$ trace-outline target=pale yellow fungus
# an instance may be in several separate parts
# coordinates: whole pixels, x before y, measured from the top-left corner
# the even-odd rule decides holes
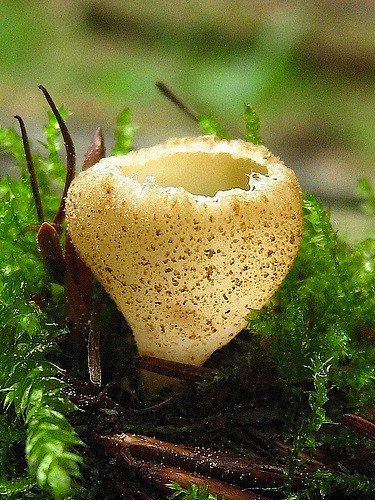
[[[302,228],[301,192],[295,174],[265,148],[239,140],[220,140],[212,136],[171,139],[157,146],[132,152],[124,156],[105,158],[93,167],[77,176],[70,188],[66,202],[66,214],[70,235],[81,257],[89,266],[122,312],[133,331],[140,355],[149,355],[200,366],[216,350],[226,344],[247,325],[245,318],[251,309],[260,309],[273,295],[290,269],[300,243]]]

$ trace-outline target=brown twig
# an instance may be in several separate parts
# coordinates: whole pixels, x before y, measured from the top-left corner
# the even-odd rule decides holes
[[[341,423],[350,429],[367,438],[375,441],[375,424],[359,416],[352,414],[344,414],[341,420]]]
[[[234,486],[223,481],[194,472],[185,470],[181,468],[163,464],[134,459],[131,455],[124,453],[118,461],[123,467],[135,470],[141,479],[164,493],[172,493],[168,485],[172,483],[178,483],[181,487],[186,488],[194,484],[199,487],[207,486],[209,492],[218,495],[219,498],[225,498],[228,500],[266,500],[268,497]]]
[[[141,368],[152,372],[182,380],[194,382],[201,382],[213,377],[215,372],[212,369],[199,366],[188,365],[188,364],[147,356],[142,356],[139,361]]]
[[[265,500],[269,498],[254,492],[247,490],[243,490],[219,480],[203,476],[197,473],[186,471],[183,469],[155,464],[145,464],[141,461],[137,471],[145,481],[164,492],[171,493],[171,489],[167,486],[172,483],[178,483],[181,487],[186,488],[194,484],[198,487],[202,487],[207,486],[209,492],[217,495],[219,499],[224,498],[228,500]]]
[[[44,216],[40,193],[39,189],[38,182],[36,175],[28,138],[25,125],[23,120],[18,114],[14,118],[18,120],[20,127],[21,133],[24,151],[31,184],[32,191],[38,219],[39,223],[42,223],[44,220]]]
[[[298,452],[298,458],[302,460],[302,461],[310,466],[317,467],[325,467],[322,461],[324,457],[323,456],[323,452],[316,450],[310,450],[312,454],[305,452]],[[291,445],[280,440],[276,439],[274,443],[278,450],[282,455],[289,455],[292,451],[292,447]],[[327,457],[327,462],[329,461]]]
[[[53,279],[58,283],[62,284],[64,280],[65,260],[62,252],[59,235],[55,227],[47,222],[43,222],[40,226],[37,235],[37,240],[42,256]]]
[[[181,110],[190,118],[196,122],[199,116],[198,113],[180,99],[164,82],[156,81],[156,86],[162,94]]]
[[[53,100],[45,87],[39,84],[39,89],[42,91],[59,125],[64,142],[66,153],[66,175],[64,188],[59,207],[54,219],[54,224],[61,225],[64,217],[65,204],[65,200],[69,186],[74,177],[75,173],[76,156],[74,144],[65,123],[60,114]]]
[[[86,347],[86,343],[90,318],[90,297],[93,284],[93,276],[91,271],[79,257],[68,233],[67,232],[65,246],[65,275],[64,284],[65,298],[67,306],[67,314],[71,335],[72,347],[80,354]]]
[[[117,435],[98,436],[97,440],[107,452],[121,462],[123,460],[122,455],[130,456],[135,460],[160,463],[179,468],[192,472],[196,472],[204,476],[219,479],[242,488],[275,488],[284,486],[284,475],[282,466],[267,463],[263,460],[255,459],[248,459],[227,453],[199,447],[191,447],[172,443],[144,436],[128,434],[121,434]],[[297,489],[305,486],[309,476],[306,470],[301,470],[296,472],[293,485]]]

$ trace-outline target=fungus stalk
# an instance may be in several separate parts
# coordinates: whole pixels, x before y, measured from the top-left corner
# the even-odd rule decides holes
[[[80,255],[116,303],[132,329],[141,356],[152,356],[201,366],[214,351],[225,345],[246,326],[246,317],[252,309],[258,310],[272,297],[290,268],[299,247],[302,229],[301,193],[295,174],[265,148],[239,140],[220,140],[213,136],[171,139],[160,145],[132,152],[124,156],[104,158],[93,167],[77,176],[71,185],[66,201],[66,214],[70,236]]]

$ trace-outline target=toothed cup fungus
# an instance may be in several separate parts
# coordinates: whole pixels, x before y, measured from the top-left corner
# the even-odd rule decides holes
[[[117,304],[133,331],[140,355],[148,355],[200,366],[216,350],[226,344],[247,325],[245,319],[251,309],[260,309],[278,288],[291,266],[299,246],[302,229],[301,192],[295,174],[265,148],[238,140],[220,140],[212,136],[171,139],[160,145],[121,156],[105,158],[93,167],[77,176],[70,188],[66,201],[66,213],[69,233],[79,253]]]

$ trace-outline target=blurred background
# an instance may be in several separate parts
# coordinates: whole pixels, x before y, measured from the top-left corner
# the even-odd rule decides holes
[[[50,91],[57,105],[63,104],[73,113],[68,124],[76,144],[80,162],[93,131],[99,125],[103,127],[109,149],[116,116],[125,106],[131,108],[134,121],[139,127],[136,146],[150,146],[168,137],[199,133],[194,123],[160,94],[154,85],[161,79],[198,112],[215,114],[228,130],[239,137],[244,131],[243,118],[244,102],[253,105],[261,118],[261,133],[267,147],[298,173],[303,189],[318,195],[331,210],[333,225],[351,241],[364,237],[373,225],[372,219],[361,213],[356,192],[358,179],[364,177],[375,181],[375,2],[371,0],[300,0],[296,1],[204,0],[92,0],[56,1],[0,0],[0,121],[5,126],[15,126],[13,114],[22,114],[34,143],[42,137],[41,131],[47,107],[37,85],[42,84]]]

